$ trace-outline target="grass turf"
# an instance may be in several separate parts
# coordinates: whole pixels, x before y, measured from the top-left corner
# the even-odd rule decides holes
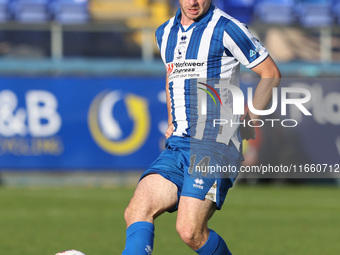
[[[0,192],[0,250],[7,255],[53,255],[59,251],[73,248],[82,251],[88,255],[121,254],[125,241],[125,224],[123,218],[124,209],[133,193],[133,189],[128,188],[112,189],[88,188],[11,188],[1,187]],[[340,189],[335,187],[263,186],[235,186],[229,193],[222,211],[216,212],[210,223],[210,227],[220,234],[227,242],[233,254],[259,254],[263,255],[296,254],[340,254],[339,236],[340,222]],[[156,220],[156,232],[154,254],[166,255],[175,254],[195,254],[182,243],[175,230],[176,213],[171,214],[167,213]]]

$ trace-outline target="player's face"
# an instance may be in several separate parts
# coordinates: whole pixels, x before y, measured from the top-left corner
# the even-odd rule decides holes
[[[211,2],[211,0],[179,0],[180,8],[181,8],[182,16],[181,21],[182,25],[189,25],[191,24],[201,16],[209,9]]]

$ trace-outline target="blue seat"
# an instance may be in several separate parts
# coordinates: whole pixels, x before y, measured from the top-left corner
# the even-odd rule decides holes
[[[333,24],[334,20],[332,13],[332,4],[331,0],[301,0],[296,7],[295,11],[298,17],[300,24],[306,27],[324,27],[329,26]]]
[[[74,24],[85,23],[89,21],[88,1],[86,0],[56,0],[52,1],[49,8],[54,20],[58,22],[58,23],[69,24]]]
[[[256,4],[254,10],[254,12],[257,18],[260,22],[274,24],[280,24],[287,25],[295,22],[294,8],[295,2],[294,0],[259,0]]]
[[[8,20],[9,19],[8,10],[8,4],[9,0],[0,0],[0,22],[3,22]]]
[[[340,25],[340,0],[335,0],[333,3],[333,5],[332,12],[334,16],[337,20]]]
[[[225,11],[226,13],[244,23],[249,24],[253,21],[253,10],[255,0],[228,0],[224,1],[221,1],[219,6],[221,6],[221,9]]]
[[[37,23],[46,22],[49,20],[49,16],[47,8],[48,4],[48,0],[12,0],[9,5],[9,10],[11,14],[11,15],[16,21],[24,23]]]

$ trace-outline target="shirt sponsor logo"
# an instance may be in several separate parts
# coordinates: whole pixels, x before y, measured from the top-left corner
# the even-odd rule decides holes
[[[170,63],[166,65],[167,72],[167,76],[168,74],[170,81],[171,79],[180,78],[199,78],[202,73],[202,69],[205,65],[205,62],[193,61],[185,61],[181,62],[176,62]]]
[[[189,67],[199,67],[204,66],[204,62],[177,62],[179,63],[174,63],[174,64],[176,68]]]
[[[167,64],[166,67],[167,74],[168,76],[172,73],[174,68],[174,64],[172,62],[171,64]]]

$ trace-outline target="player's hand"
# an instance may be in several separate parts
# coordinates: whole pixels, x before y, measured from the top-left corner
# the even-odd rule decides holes
[[[247,140],[254,139],[256,138],[256,134],[255,129],[254,127],[248,125],[248,122],[252,120],[251,119],[249,115],[249,113],[247,113],[242,119],[241,117],[241,121],[245,121],[245,125],[241,125],[240,127],[240,131],[242,138],[243,139]]]
[[[166,139],[168,139],[170,137],[174,130],[174,126],[173,123],[169,125],[165,134]]]

